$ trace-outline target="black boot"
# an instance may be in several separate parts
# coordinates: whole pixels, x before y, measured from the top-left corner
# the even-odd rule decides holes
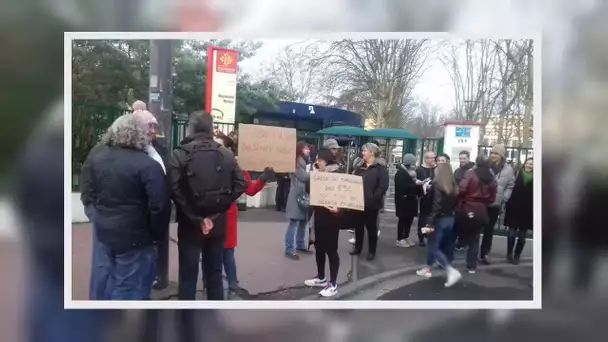
[[[424,235],[419,235],[418,238],[419,243],[418,243],[420,247],[425,247],[426,245],[424,238]]]

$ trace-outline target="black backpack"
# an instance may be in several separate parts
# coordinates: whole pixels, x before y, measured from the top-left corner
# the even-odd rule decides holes
[[[221,150],[221,145],[214,141],[195,142],[197,143],[180,146],[179,148],[185,152],[187,158],[184,166],[188,197],[193,206],[195,211],[201,215],[211,215],[226,212],[236,199],[233,194],[232,174],[234,170],[231,165],[226,165],[225,155]]]

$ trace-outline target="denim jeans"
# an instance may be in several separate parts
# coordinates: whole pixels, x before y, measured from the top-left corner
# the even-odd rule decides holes
[[[448,258],[440,248],[441,243],[447,238],[445,237],[451,238],[451,235],[454,223],[454,216],[443,216],[435,219],[433,233],[429,235],[428,239],[427,256],[427,264],[430,268],[436,260],[444,269],[450,265]]]
[[[178,300],[195,300],[200,265],[206,287],[207,300],[224,300],[222,272],[223,265],[224,237],[216,237],[214,238],[204,238],[200,243],[194,243],[190,241],[184,242],[178,239],[179,279],[179,287]],[[202,256],[202,266],[201,263],[201,254]]]
[[[300,220],[290,219],[288,225],[285,237],[285,253],[294,253],[296,249],[301,250],[308,250],[305,240],[307,220]],[[294,237],[295,236],[296,247],[294,250]]]
[[[95,215],[95,209],[93,205],[87,205],[85,208],[85,213],[91,222],[92,226],[92,246],[91,271],[89,289],[89,300],[109,300],[110,296],[109,290],[107,291],[110,280],[110,276],[107,270],[108,266],[102,266],[102,262],[105,258],[103,251],[103,247],[97,238],[95,230],[95,223],[94,219]]]
[[[110,278],[107,289],[109,293],[109,300],[149,300],[156,271],[156,266],[157,252],[155,246],[150,246],[123,253],[118,253],[100,243],[103,254],[99,265],[104,271],[108,273]]]
[[[225,248],[223,252],[223,263],[224,271],[226,275],[228,282],[229,289],[234,290],[238,289],[238,283],[236,263],[235,256],[235,248]]]

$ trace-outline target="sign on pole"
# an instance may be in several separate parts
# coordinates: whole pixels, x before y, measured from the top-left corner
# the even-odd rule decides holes
[[[285,172],[290,173],[295,171],[296,146],[297,142],[296,130],[292,128],[288,128],[258,125],[246,124],[240,123],[238,129],[238,162],[241,169],[249,171],[263,171],[265,167],[271,167],[277,172]]]
[[[310,182],[310,205],[315,206],[325,206],[349,209],[360,211],[364,211],[364,198],[362,177],[360,176],[346,174],[315,171],[311,173]]]
[[[235,120],[236,100],[237,74],[238,52],[233,50],[212,46],[208,48],[208,62],[206,96],[206,111],[212,115],[215,123],[229,123],[234,124]]]

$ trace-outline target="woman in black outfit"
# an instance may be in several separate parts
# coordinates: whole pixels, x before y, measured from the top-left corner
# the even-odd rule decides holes
[[[324,297],[330,297],[337,294],[337,279],[340,261],[337,250],[338,248],[338,239],[340,230],[340,226],[343,221],[344,210],[332,207],[313,206],[314,216],[315,252],[316,256],[317,274],[315,278],[304,281],[307,286],[324,288],[319,294]],[[329,149],[321,149],[317,155],[317,161],[314,168],[320,172],[338,172],[340,167],[334,160],[334,156]],[[326,254],[329,261],[330,276],[328,283],[325,273],[325,268]]]
[[[418,196],[422,194],[421,187],[416,184],[416,157],[408,152],[403,159],[403,164],[399,165],[394,179],[395,193],[394,201],[396,208],[396,215],[398,218],[398,225],[396,246],[400,247],[411,247],[417,244],[409,238],[411,227],[414,217],[418,216]]]
[[[507,241],[507,260],[512,263],[519,264],[521,254],[525,244],[528,230],[533,229],[533,158],[528,158],[525,162],[523,167],[516,179],[512,194],[506,206],[504,225],[509,227],[509,231]]]
[[[387,167],[378,162],[377,158],[380,152],[378,145],[371,143],[365,143],[362,148],[363,163],[355,169],[354,174],[362,176],[363,180],[364,196],[364,211],[354,213],[356,222],[355,233],[355,249],[349,254],[354,255],[359,255],[362,251],[365,229],[368,233],[369,247],[369,251],[366,258],[369,262],[375,258],[378,236],[378,215],[380,210],[383,206],[383,199],[389,185],[389,179]]]

